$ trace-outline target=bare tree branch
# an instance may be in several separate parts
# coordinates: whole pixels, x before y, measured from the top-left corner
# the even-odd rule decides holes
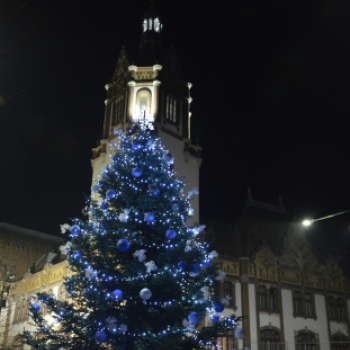
[[[42,18],[31,27],[27,30],[18,35],[15,39],[13,39],[11,43],[5,47],[1,49],[0,50],[0,60],[5,54],[5,53],[12,49],[15,45],[19,43],[22,39],[36,28],[53,10],[54,9],[51,9],[43,15]]]
[[[17,13],[32,1],[33,0],[28,0],[18,8],[15,10],[7,14],[7,13],[11,8],[17,1],[18,0],[12,0],[8,5],[2,14],[0,14],[0,23],[3,23],[9,19],[14,15]]]

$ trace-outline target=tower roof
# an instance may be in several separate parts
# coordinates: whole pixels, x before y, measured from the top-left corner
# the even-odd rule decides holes
[[[147,11],[148,12],[145,12],[142,18],[142,20],[147,19],[152,19],[159,18],[160,20],[162,19],[161,15],[156,6],[154,0],[151,0],[151,4]]]

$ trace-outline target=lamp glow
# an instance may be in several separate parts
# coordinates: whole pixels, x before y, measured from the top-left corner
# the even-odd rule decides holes
[[[307,219],[305,220],[301,223],[305,226],[310,226],[313,222],[315,220],[309,220]]]

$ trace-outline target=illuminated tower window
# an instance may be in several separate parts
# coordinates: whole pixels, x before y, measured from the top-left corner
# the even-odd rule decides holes
[[[143,110],[147,110],[148,108],[148,98],[147,94],[141,94],[140,99],[140,109]]]
[[[152,30],[152,19],[149,19],[149,28],[147,29]]]
[[[147,20],[145,19],[143,23],[143,31],[144,33],[147,29]]]
[[[170,121],[175,123],[177,120],[177,99],[168,95],[166,98],[166,119],[168,119]]]
[[[154,23],[154,29],[156,32],[160,32],[160,23],[159,18],[155,18]]]

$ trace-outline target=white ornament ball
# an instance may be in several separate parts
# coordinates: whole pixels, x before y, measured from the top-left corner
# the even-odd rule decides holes
[[[149,288],[145,288],[141,290],[140,293],[140,297],[145,300],[147,300],[151,298],[152,297],[152,293],[151,290],[147,289]]]
[[[244,339],[245,337],[245,333],[243,329],[241,328],[239,328],[235,330],[235,337],[238,339]]]
[[[118,328],[119,332],[124,333],[126,333],[128,329],[128,326],[124,324],[121,324]]]

